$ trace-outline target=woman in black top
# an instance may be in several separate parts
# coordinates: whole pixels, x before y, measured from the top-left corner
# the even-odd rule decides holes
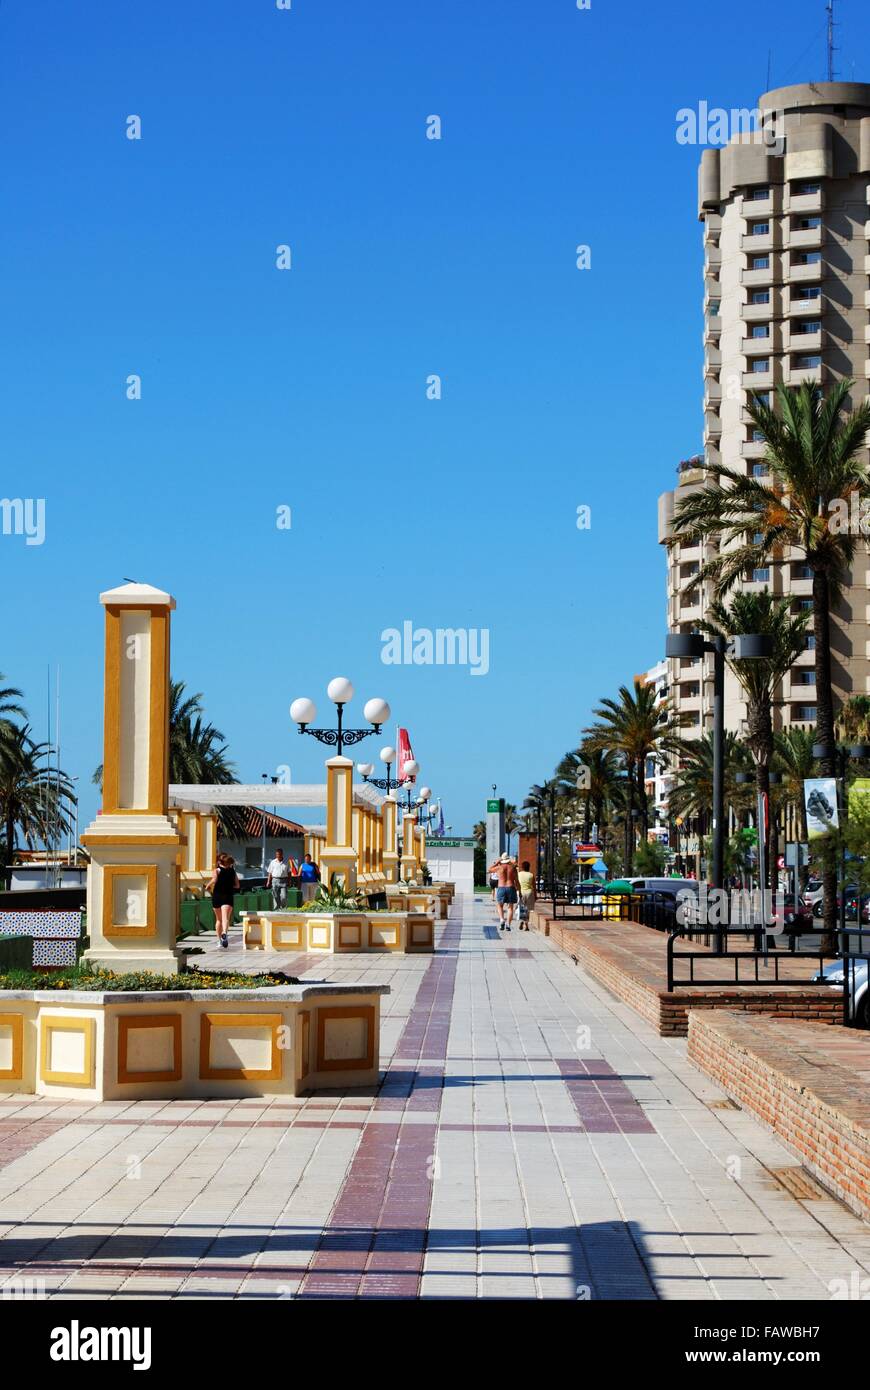
[[[235,872],[233,859],[229,854],[222,853],[217,856],[216,867],[207,889],[211,892],[215,918],[215,927],[220,945],[225,950],[228,946],[228,931],[233,915],[234,893],[240,889],[240,882]]]

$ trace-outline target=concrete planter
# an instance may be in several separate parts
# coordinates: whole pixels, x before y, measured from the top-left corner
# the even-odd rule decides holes
[[[243,937],[245,950],[288,950],[321,954],[334,954],[348,952],[434,951],[434,916],[419,905],[414,911],[406,911],[404,902],[400,910],[372,913],[263,912],[243,915]]]
[[[380,999],[390,987],[377,985],[304,984],[267,989],[140,992],[0,991],[0,1090],[96,1101],[204,1097],[250,1097],[376,1085],[379,1071]]]

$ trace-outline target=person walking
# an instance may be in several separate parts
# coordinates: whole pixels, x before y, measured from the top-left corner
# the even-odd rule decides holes
[[[536,888],[534,875],[530,872],[530,861],[523,861],[522,866],[518,873],[520,900],[520,930],[529,930],[529,914],[535,905],[536,897]]]
[[[234,895],[241,887],[239,879],[235,871],[233,858],[229,854],[221,853],[217,856],[215,870],[209,883],[207,889],[211,894],[215,918],[215,928],[220,946],[224,949],[228,949],[228,932],[233,916]]]
[[[272,893],[273,909],[277,911],[286,908],[289,870],[290,866],[285,860],[282,848],[277,848],[275,856],[269,864],[267,870],[266,887],[271,889]]]
[[[519,881],[515,863],[506,852],[486,871],[496,878],[496,905],[499,922],[499,931],[511,930],[514,908],[518,901]]]
[[[303,902],[309,902],[314,898],[320,878],[319,868],[310,854],[305,854],[303,862],[299,867],[300,884]]]

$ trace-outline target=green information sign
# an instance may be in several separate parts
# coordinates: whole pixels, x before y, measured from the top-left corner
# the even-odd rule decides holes
[[[487,801],[487,813],[498,813],[504,809],[504,803],[503,799],[491,799]]]

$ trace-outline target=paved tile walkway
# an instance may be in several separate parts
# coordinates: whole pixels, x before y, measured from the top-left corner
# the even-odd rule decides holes
[[[203,957],[252,969],[275,963],[313,979],[371,978],[391,984],[382,1031],[383,1084],[376,1091],[293,1100],[60,1104],[33,1097],[0,1097],[0,1290],[26,1281],[52,1298],[522,1298],[827,1299],[831,1280],[870,1274],[870,1228],[831,1198],[798,1201],[773,1174],[795,1162],[774,1138],[687,1062],[685,1040],[662,1038],[537,933],[497,936],[489,901],[458,904],[433,956],[242,957],[236,933],[230,951]]]

